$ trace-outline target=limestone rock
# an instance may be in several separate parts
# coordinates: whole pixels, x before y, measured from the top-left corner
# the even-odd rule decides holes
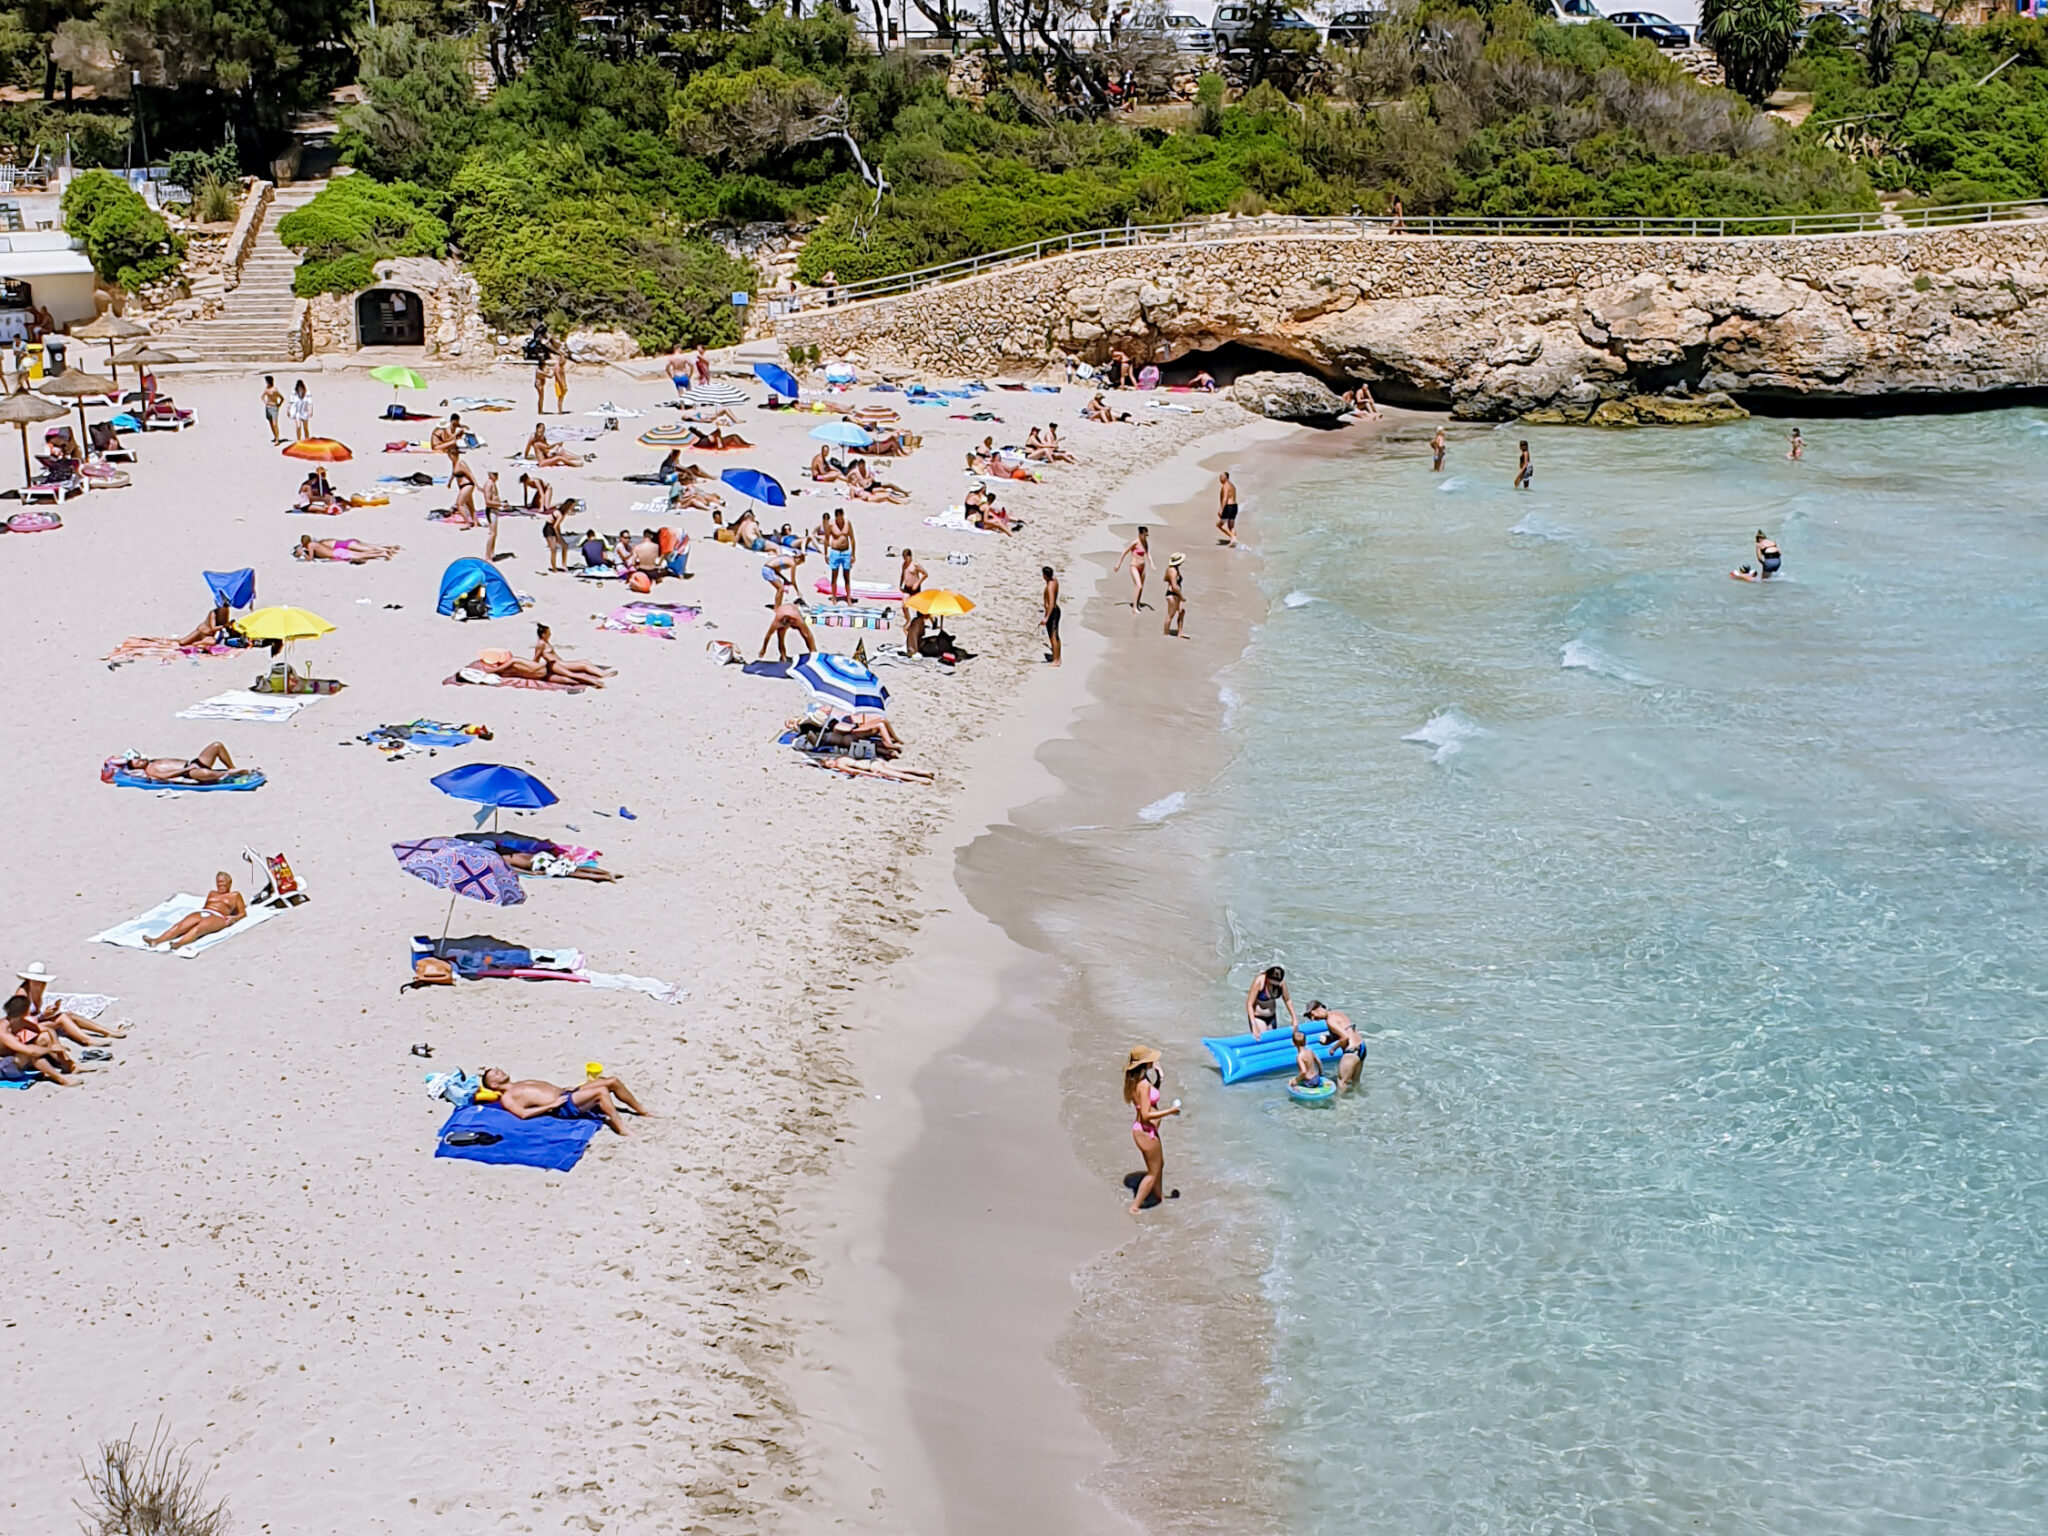
[[[1274,419],[1294,421],[1318,421],[1334,419],[1346,409],[1341,398],[1318,379],[1306,374],[1270,372],[1257,372],[1239,376],[1232,390],[1237,403],[1245,409]]]
[[[636,339],[629,334],[612,330],[574,330],[567,335],[566,344],[570,357],[578,362],[607,361],[623,361],[638,357],[642,351]]]
[[[1639,395],[1601,402],[1584,420],[1587,425],[1606,428],[1651,426],[1711,425],[1747,419],[1750,413],[1725,393],[1711,392],[1690,396]]]

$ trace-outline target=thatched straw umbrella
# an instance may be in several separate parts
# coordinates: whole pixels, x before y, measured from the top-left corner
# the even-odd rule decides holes
[[[75,339],[104,340],[108,347],[108,364],[111,374],[114,364],[113,348],[116,342],[152,334],[147,326],[115,314],[110,310],[92,321],[70,332]]]
[[[46,377],[34,386],[35,392],[47,398],[71,399],[76,403],[79,415],[81,450],[88,435],[85,417],[85,404],[88,399],[104,399],[118,392],[118,386],[110,379],[92,375],[81,370],[67,368],[64,373],[51,377]]]
[[[25,482],[33,478],[26,438],[27,426],[65,417],[68,413],[67,408],[41,398],[23,389],[0,398],[0,424],[14,424],[20,429]]]

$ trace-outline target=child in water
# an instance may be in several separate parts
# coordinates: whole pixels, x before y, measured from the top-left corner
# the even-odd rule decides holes
[[[1296,1027],[1291,1038],[1297,1054],[1297,1073],[1292,1082],[1293,1087],[1307,1089],[1321,1088],[1323,1081],[1319,1059],[1313,1049],[1309,1046],[1304,1032]]]

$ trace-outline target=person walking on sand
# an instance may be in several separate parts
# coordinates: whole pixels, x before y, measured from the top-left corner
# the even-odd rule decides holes
[[[310,420],[310,401],[304,380],[295,381],[293,395],[285,402],[284,413],[293,426],[294,441],[304,441],[311,437]]]
[[[1278,1007],[1285,1005],[1291,1028],[1298,1022],[1285,979],[1284,967],[1274,964],[1255,976],[1246,996],[1245,1009],[1248,1024],[1254,1037],[1260,1037],[1266,1028],[1277,1027]]]
[[[676,395],[680,399],[690,386],[690,365],[679,340],[664,361]]]
[[[1041,570],[1043,607],[1041,626],[1046,633],[1047,649],[1045,659],[1048,665],[1060,667],[1062,658],[1060,627],[1062,615],[1060,604],[1060,584],[1052,566],[1043,566]]]
[[[1440,424],[1435,430],[1429,444],[1433,457],[1433,472],[1441,473],[1444,469],[1447,445],[1443,428]]]
[[[1120,556],[1114,571],[1122,569],[1126,560],[1130,560],[1134,591],[1134,595],[1131,605],[1134,611],[1149,606],[1143,602],[1143,591],[1150,558],[1149,543],[1149,527],[1140,525],[1137,530],[1136,537]]]
[[[265,375],[263,392],[261,398],[264,414],[274,445],[279,445],[282,441],[279,429],[279,418],[285,397],[276,387],[274,376]]]
[[[552,361],[551,370],[553,386],[557,405],[556,414],[566,414],[565,402],[568,385],[566,372],[568,359],[566,349],[556,351]]]
[[[1235,527],[1239,512],[1238,493],[1229,471],[1225,470],[1218,476],[1218,515],[1216,525],[1221,536],[1219,543],[1233,548],[1237,547]]]
[[[1519,445],[1519,462],[1514,481],[1514,488],[1524,490],[1530,489],[1533,477],[1533,467],[1528,440],[1520,440]]]
[[[695,353],[693,363],[695,381],[698,387],[708,386],[711,380],[711,365],[704,346],[700,343]]]
[[[1185,557],[1183,553],[1175,552],[1169,559],[1163,579],[1166,599],[1166,617],[1163,632],[1166,636],[1180,638],[1185,616],[1186,604],[1181,572]]]
[[[857,553],[857,542],[854,530],[842,507],[835,509],[832,520],[825,534],[829,600],[849,604],[853,602],[852,573]],[[842,577],[844,581],[843,596],[841,589]]]
[[[1159,1128],[1164,1119],[1180,1114],[1179,1100],[1164,1108],[1160,1104],[1160,1051],[1147,1047],[1136,1047],[1129,1050],[1123,1083],[1123,1097],[1134,1113],[1131,1137],[1144,1163],[1144,1172],[1138,1182],[1128,1211],[1134,1215],[1167,1197],[1163,1182],[1163,1147]]]
[[[1788,441],[1790,446],[1786,456],[1789,460],[1797,461],[1802,460],[1805,446],[1801,432],[1798,427],[1794,427],[1790,433]]]

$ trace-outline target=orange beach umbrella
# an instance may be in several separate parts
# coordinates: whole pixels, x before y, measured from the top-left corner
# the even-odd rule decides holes
[[[336,440],[324,438],[309,438],[288,444],[282,450],[284,456],[304,460],[327,463],[347,462],[353,458],[352,451],[344,444]]]

